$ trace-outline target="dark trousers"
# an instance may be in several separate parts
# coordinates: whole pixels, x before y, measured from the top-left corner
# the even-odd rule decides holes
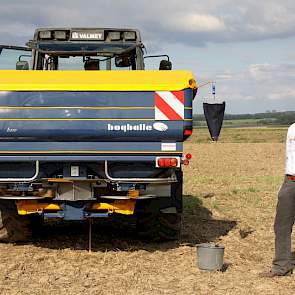
[[[291,181],[286,178],[278,194],[278,198],[275,221],[274,225],[275,237],[275,257],[273,261],[272,271],[283,274],[290,270],[294,268],[293,261],[291,251],[291,237],[292,229],[295,219],[295,181]]]

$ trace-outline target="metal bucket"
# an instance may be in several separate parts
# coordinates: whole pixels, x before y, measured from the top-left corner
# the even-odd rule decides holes
[[[221,270],[223,266],[224,250],[224,246],[211,244],[205,243],[207,244],[201,244],[197,245],[198,268],[202,270],[212,271],[217,270]]]

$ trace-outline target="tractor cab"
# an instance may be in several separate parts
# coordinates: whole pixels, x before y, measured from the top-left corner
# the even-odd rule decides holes
[[[92,29],[66,28],[42,28],[35,31],[34,38],[27,43],[27,47],[0,45],[0,55],[5,51],[16,50],[16,59],[14,65],[16,70],[26,70],[30,69],[35,70],[145,70],[144,58],[152,57],[165,57],[165,60],[161,60],[159,69],[167,70],[171,70],[172,66],[167,55],[151,56],[145,56],[143,51],[144,47],[138,30],[128,29],[116,29],[96,28]],[[8,69],[1,65],[1,55],[0,58],[0,69]],[[13,61],[12,56],[9,61]],[[13,68],[10,65],[9,69]]]

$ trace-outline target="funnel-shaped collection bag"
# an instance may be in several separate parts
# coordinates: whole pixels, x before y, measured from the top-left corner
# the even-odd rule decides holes
[[[203,103],[204,114],[206,119],[207,124],[211,137],[213,141],[217,141],[222,127],[224,117],[225,107],[225,102],[221,103],[212,103],[214,104],[207,103]]]

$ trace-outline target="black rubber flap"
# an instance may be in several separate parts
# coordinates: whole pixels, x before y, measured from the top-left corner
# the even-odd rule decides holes
[[[217,103],[211,104],[207,103],[203,103],[204,114],[206,119],[207,124],[211,137],[213,141],[217,141],[222,127],[224,117],[225,107],[225,102],[221,103]]]

